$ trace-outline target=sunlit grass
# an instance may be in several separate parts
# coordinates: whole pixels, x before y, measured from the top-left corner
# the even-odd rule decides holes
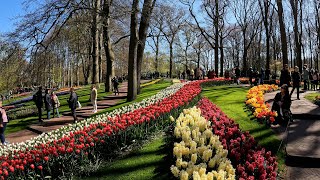
[[[285,155],[283,151],[279,151],[278,154],[277,151],[280,144],[281,140],[279,140],[275,134],[270,128],[263,124],[258,123],[252,115],[247,110],[244,102],[246,97],[246,94],[249,88],[245,87],[235,86],[214,86],[216,87],[204,88],[202,94],[202,95],[208,98],[215,104],[225,113],[231,118],[235,120],[235,122],[239,124],[240,129],[243,131],[249,131],[250,133],[257,141],[261,146],[277,154],[278,160],[279,165],[283,168],[284,162],[284,157]]]

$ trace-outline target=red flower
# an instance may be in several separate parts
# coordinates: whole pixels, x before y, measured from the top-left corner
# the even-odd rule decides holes
[[[48,155],[47,157],[46,155],[44,158],[45,161],[48,161],[49,159]]]
[[[40,164],[37,168],[40,170],[44,169],[43,168]]]
[[[7,170],[5,169],[4,168],[3,172],[5,176],[8,176],[9,174]]]
[[[34,164],[31,164],[30,167],[32,169],[34,169],[35,168]]]
[[[9,168],[10,172],[14,172],[14,167],[13,166],[9,166]]]

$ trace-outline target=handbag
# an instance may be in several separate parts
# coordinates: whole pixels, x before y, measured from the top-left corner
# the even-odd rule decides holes
[[[80,102],[78,100],[77,102],[77,108],[81,108],[82,107]]]

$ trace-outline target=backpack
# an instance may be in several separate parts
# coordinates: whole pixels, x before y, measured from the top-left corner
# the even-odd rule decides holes
[[[38,95],[34,94],[32,99],[33,99],[34,102],[38,101],[37,100],[37,96]]]

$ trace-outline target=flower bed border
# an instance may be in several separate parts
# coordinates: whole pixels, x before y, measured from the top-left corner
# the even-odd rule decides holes
[[[224,146],[229,151],[228,156],[232,163],[234,167],[237,167],[236,172],[237,178],[242,180],[249,179],[276,179],[277,173],[278,164],[276,161],[276,157],[272,155],[270,151],[266,152],[265,149],[260,147],[251,135],[247,132],[242,132],[239,127],[233,120],[229,118],[215,105],[207,98],[203,98],[198,102],[197,107],[201,109],[202,114],[207,120],[212,122],[212,127],[216,135],[220,136],[220,140]]]

